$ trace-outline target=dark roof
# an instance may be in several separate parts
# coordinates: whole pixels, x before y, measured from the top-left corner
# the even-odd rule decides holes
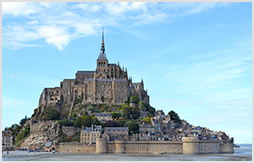
[[[105,129],[113,130],[111,129],[115,130],[119,130],[117,131],[121,130],[119,129],[123,130],[127,129],[128,132],[128,127],[106,127],[103,129],[107,130]]]
[[[127,81],[124,79],[101,79],[95,78],[97,79],[91,78],[90,78],[85,81],[110,81],[108,82],[117,81]]]
[[[77,74],[94,74],[95,71],[77,71],[76,75]]]
[[[95,116],[113,116],[109,113],[95,113]]]
[[[108,66],[116,66],[116,64],[108,64]]]
[[[97,61],[102,60],[102,61],[107,60],[106,55],[104,52],[101,52],[97,60]]]
[[[52,142],[47,142],[45,145],[45,147],[50,147],[52,144]]]

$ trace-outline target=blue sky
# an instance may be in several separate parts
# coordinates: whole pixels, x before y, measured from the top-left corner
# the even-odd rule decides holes
[[[216,131],[223,131],[235,138],[235,143],[252,143],[252,3],[156,3],[69,3],[37,3],[13,3],[3,2],[2,7],[2,128],[18,122],[26,115],[30,117],[37,106],[41,92],[46,87],[58,87],[63,79],[74,78],[77,70],[94,70],[96,66],[96,60],[100,52],[101,36],[101,28],[105,27],[105,45],[107,58],[111,64],[119,62],[121,66],[127,67],[129,76],[131,76],[134,82],[140,82],[143,77],[145,88],[150,96],[150,104],[158,110],[163,109],[166,114],[173,109],[179,116],[195,126],[204,126]]]

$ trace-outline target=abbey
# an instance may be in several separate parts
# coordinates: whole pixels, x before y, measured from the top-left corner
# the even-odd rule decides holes
[[[102,31],[102,40],[100,52],[99,56],[96,62],[97,68],[93,71],[78,71],[75,75],[75,79],[65,79],[60,83],[60,87],[50,88],[44,88],[39,101],[39,109],[43,111],[44,108],[48,106],[54,106],[61,110],[67,111],[71,109],[75,100],[82,97],[82,103],[86,103],[89,102],[99,104],[99,103],[116,104],[123,104],[128,98],[130,96],[136,95],[147,104],[149,104],[149,96],[144,88],[143,78],[140,83],[133,83],[132,78],[128,78],[127,68],[121,68],[119,64],[109,63],[105,53],[104,36],[104,31]]]

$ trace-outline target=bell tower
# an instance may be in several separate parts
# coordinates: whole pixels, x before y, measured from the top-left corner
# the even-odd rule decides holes
[[[102,40],[101,47],[100,51],[101,51],[99,56],[97,60],[96,76],[94,77],[99,78],[107,78],[108,70],[108,62],[105,52],[104,37],[104,28],[102,28]]]

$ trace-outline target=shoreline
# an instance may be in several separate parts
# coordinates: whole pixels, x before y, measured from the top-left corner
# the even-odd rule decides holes
[[[236,149],[235,153],[231,154],[197,154],[193,155],[175,154],[157,154],[159,155],[151,154],[94,154],[72,153],[61,153],[41,152],[36,152],[14,151],[9,151],[8,155],[5,150],[2,154],[2,161],[252,161],[252,148],[247,149],[247,148],[242,150]]]

